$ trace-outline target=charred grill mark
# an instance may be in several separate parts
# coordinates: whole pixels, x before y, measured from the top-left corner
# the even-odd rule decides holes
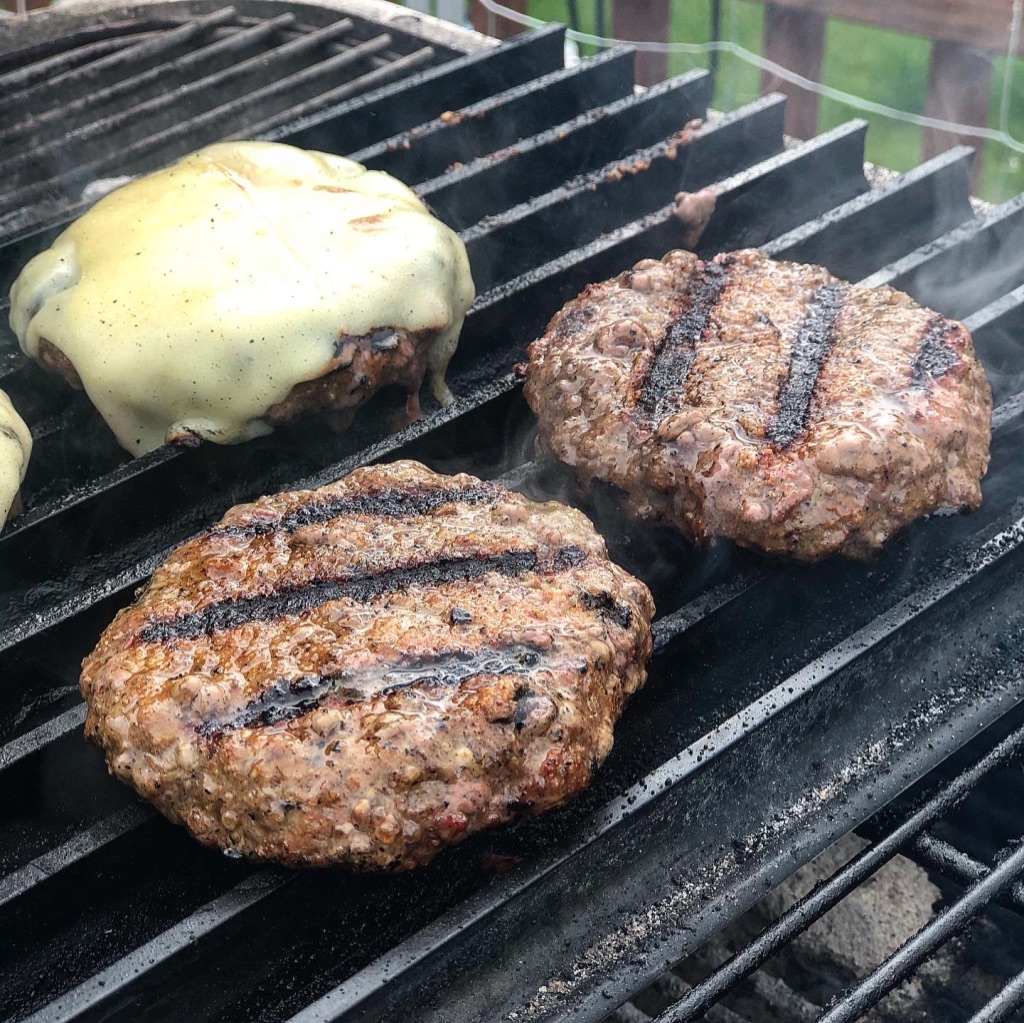
[[[811,404],[822,368],[835,344],[837,324],[849,286],[829,282],[819,287],[813,295],[807,312],[797,331],[791,352],[788,378],[780,389],[774,417],[767,427],[766,436],[770,443],[778,449],[785,449],[804,432],[810,415]]]
[[[912,367],[912,387],[924,387],[930,379],[941,377],[957,365],[960,361],[959,356],[947,343],[948,338],[957,332],[957,323],[936,315],[930,321],[924,333]]]
[[[415,687],[439,687],[454,689],[479,676],[527,675],[541,660],[541,653],[531,645],[519,644],[502,647],[485,647],[480,649],[443,651],[428,657],[405,657],[393,664],[378,665],[359,672],[341,672],[324,675],[306,675],[292,680],[278,679],[231,717],[204,721],[196,730],[201,736],[213,738],[242,729],[261,728],[300,718],[318,709],[334,698],[349,703],[363,702]]]
[[[729,271],[726,266],[711,262],[705,263],[700,271],[691,277],[688,293],[688,307],[668,325],[665,331],[654,343],[653,354],[646,372],[637,389],[637,403],[641,411],[652,419],[659,420],[673,409],[673,399],[682,393],[699,345],[707,328],[709,319],[729,279]]]
[[[501,488],[493,484],[483,483],[462,489],[394,489],[373,493],[340,496],[331,500],[314,500],[289,513],[276,522],[257,522],[212,528],[210,535],[251,536],[263,536],[279,531],[292,532],[306,526],[327,522],[340,517],[352,515],[369,515],[392,518],[424,516],[450,504],[463,503],[474,505],[496,502],[502,495]]]
[[[522,575],[535,570],[559,572],[579,565],[586,557],[585,552],[573,545],[553,551],[545,566],[536,550],[513,549],[490,555],[472,555],[434,560],[419,564],[397,566],[377,572],[359,573],[343,579],[314,580],[305,585],[282,588],[269,594],[229,599],[216,603],[201,611],[187,613],[173,619],[152,621],[141,630],[139,637],[142,642],[167,642],[177,639],[193,638],[235,628],[253,621],[273,621],[284,616],[300,615],[330,601],[347,599],[364,604],[377,597],[413,586],[435,587],[446,583],[473,580],[491,572],[511,577]]]
[[[628,604],[616,601],[612,595],[606,591],[599,593],[592,593],[583,591],[581,595],[581,602],[586,608],[597,611],[604,617],[609,619],[623,629],[627,629],[633,624],[633,613]]]

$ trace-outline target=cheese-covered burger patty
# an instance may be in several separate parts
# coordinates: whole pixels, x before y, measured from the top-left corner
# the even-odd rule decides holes
[[[18,502],[19,490],[27,469],[32,449],[32,438],[28,427],[14,408],[6,393],[0,390],[0,527],[5,522]]]
[[[305,409],[352,410],[382,386],[393,383],[407,389],[412,407],[428,367],[437,399],[451,401],[443,376],[474,293],[466,252],[457,234],[437,220],[409,188],[387,175],[339,157],[271,143],[243,142],[212,145],[165,169],[137,179],[102,199],[25,267],[11,291],[11,324],[25,352],[84,388],[122,445],[137,456],[170,441],[209,440],[225,444],[251,439]]]

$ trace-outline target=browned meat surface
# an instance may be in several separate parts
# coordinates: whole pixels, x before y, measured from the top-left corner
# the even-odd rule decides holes
[[[363,469],[321,490],[277,495],[229,511],[217,526],[174,551],[133,606],[120,612],[84,664],[81,685],[89,706],[85,734],[104,749],[111,770],[205,843],[292,865],[344,864],[358,869],[404,869],[429,861],[440,849],[482,829],[542,811],[580,793],[613,746],[613,728],[628,698],[645,680],[653,606],[647,587],[607,560],[604,543],[582,514],[554,503],[538,504],[468,476],[441,477],[413,461]]]
[[[741,544],[808,561],[836,553],[867,557],[904,524],[942,508],[975,509],[981,502],[980,482],[989,459],[991,392],[966,327],[917,305],[906,295],[889,288],[864,289],[839,281],[822,268],[774,261],[754,250],[723,254],[708,263],[679,250],[659,261],[645,260],[613,280],[590,286],[553,318],[545,335],[531,345],[525,395],[540,421],[539,447],[573,466],[584,484],[600,478],[625,490],[628,509],[640,519],[673,523],[692,539],[728,536]]]

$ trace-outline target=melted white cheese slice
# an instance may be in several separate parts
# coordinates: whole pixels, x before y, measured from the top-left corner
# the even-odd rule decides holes
[[[138,456],[185,432],[225,444],[270,432],[262,416],[298,384],[324,374],[340,335],[361,336],[383,327],[439,331],[429,357],[434,392],[442,402],[451,400],[443,375],[475,291],[464,247],[455,233],[434,218],[410,189],[393,178],[340,157],[270,143],[244,142],[212,145],[163,170],[139,178],[103,198],[25,267],[11,291],[11,325],[26,353],[37,358],[44,338],[72,362],[89,396],[124,447]]]
[[[32,449],[32,438],[28,427],[16,411],[6,393],[0,390],[0,527],[7,520],[26,472]]]

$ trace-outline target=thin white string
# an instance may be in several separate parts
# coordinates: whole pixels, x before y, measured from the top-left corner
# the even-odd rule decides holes
[[[950,133],[968,135],[997,142],[1018,153],[1024,153],[1024,143],[1009,134],[1008,126],[1012,55],[1008,59],[1008,66],[1003,83],[1004,102],[1000,104],[1000,129],[965,124],[927,116],[891,107],[808,79],[729,40],[719,40],[703,43],[661,42],[600,37],[569,29],[566,36],[577,42],[604,48],[621,44],[631,46],[643,51],[703,55],[713,51],[726,52],[745,62],[775,75],[780,79],[857,110],[920,126]],[[514,10],[494,0],[477,0],[490,12],[530,28],[542,28],[546,22]],[[1022,0],[1014,0],[1009,55],[1016,52],[1014,33],[1020,38]]]

